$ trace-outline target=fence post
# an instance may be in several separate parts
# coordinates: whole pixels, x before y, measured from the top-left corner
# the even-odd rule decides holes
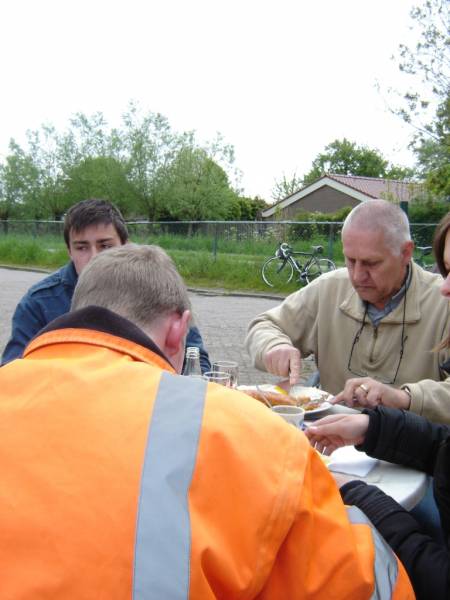
[[[333,259],[334,239],[334,223],[330,223],[329,226],[328,247],[328,257],[331,261]]]
[[[217,222],[214,225],[214,231],[213,248],[213,252],[214,262],[216,262],[217,256],[218,239]]]

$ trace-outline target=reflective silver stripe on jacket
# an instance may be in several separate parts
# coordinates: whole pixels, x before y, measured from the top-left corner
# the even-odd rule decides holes
[[[189,589],[191,531],[188,504],[188,493],[196,461],[197,451],[203,416],[206,382],[195,378],[174,376],[164,371],[161,378],[150,425],[144,461],[138,510],[133,583],[133,599],[138,600],[188,599]]]
[[[364,524],[370,526],[373,538],[375,559],[374,564],[374,574],[375,588],[370,600],[386,600],[391,598],[397,581],[398,573],[398,566],[396,557],[391,548],[378,532],[374,526],[364,513],[358,508],[354,506],[346,507],[348,517],[351,523],[356,524]]]

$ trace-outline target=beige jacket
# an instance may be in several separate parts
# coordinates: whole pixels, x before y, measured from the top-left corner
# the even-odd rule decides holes
[[[365,307],[350,283],[346,268],[325,274],[307,286],[287,297],[281,305],[258,316],[250,324],[245,345],[257,368],[264,370],[263,357],[267,351],[282,343],[292,344],[300,350],[302,356],[314,355],[320,372],[321,386],[334,395],[342,390],[347,379],[357,376],[347,368],[353,342],[362,322]],[[449,302],[440,295],[441,277],[412,264],[412,280],[406,295],[405,336],[404,352],[395,383],[398,386],[427,379],[438,381],[446,377],[438,366],[450,357],[449,351],[431,352],[433,348],[446,336],[450,325]],[[364,329],[354,347],[351,370],[387,382],[393,379],[400,357],[401,339],[404,305],[402,301],[399,306],[382,320],[377,328],[373,327],[367,316]],[[432,418],[439,414],[446,414],[450,423],[450,379],[448,384],[436,384],[429,386],[429,382],[409,386],[412,393],[411,410]]]

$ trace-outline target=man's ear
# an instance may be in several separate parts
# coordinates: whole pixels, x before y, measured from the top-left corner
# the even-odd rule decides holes
[[[165,351],[169,359],[182,350],[182,356],[184,356],[185,342],[191,316],[191,312],[187,310],[180,315],[176,313],[171,315],[169,325],[166,331],[165,347]]]
[[[411,260],[413,255],[414,247],[414,242],[412,241],[408,241],[404,243],[402,250],[402,255],[404,259],[405,264],[408,264]]]

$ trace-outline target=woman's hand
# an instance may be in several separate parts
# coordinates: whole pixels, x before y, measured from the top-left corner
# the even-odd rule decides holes
[[[313,447],[321,453],[327,455],[331,454],[336,449],[343,446],[361,444],[365,438],[369,423],[369,415],[347,415],[341,414],[327,416],[311,425],[306,429],[305,433]]]

